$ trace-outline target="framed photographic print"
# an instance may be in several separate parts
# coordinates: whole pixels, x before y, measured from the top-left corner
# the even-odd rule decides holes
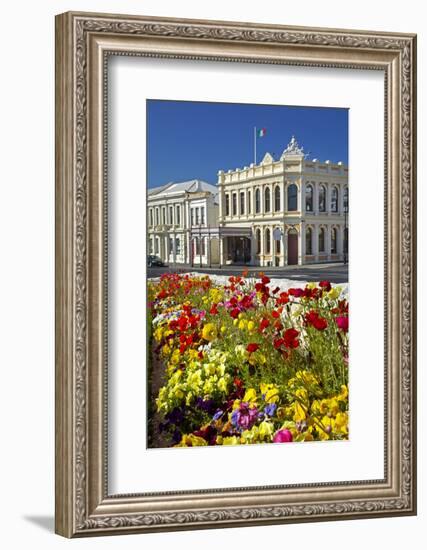
[[[56,17],[56,533],[68,537],[416,514],[415,321],[415,182],[416,36],[409,34],[307,28],[70,12]]]

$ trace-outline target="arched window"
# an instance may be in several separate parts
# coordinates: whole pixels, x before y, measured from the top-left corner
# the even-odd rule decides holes
[[[320,185],[319,192],[319,211],[321,212],[325,212],[326,210],[326,188],[324,185]]]
[[[233,216],[237,215],[237,195],[238,194],[234,193],[232,195],[232,214]]]
[[[276,239],[274,240],[275,246],[275,252],[276,254],[280,254],[281,248],[281,240],[276,240]],[[273,234],[274,236],[274,233]]]
[[[337,252],[337,232],[336,228],[332,228],[331,233],[331,254],[336,254]]]
[[[313,186],[310,184],[306,186],[305,201],[305,209],[308,213],[313,211]]]
[[[275,212],[279,212],[281,208],[281,198],[280,187],[278,186],[276,186],[274,194],[275,208]]]
[[[251,212],[251,192],[252,191],[248,190],[247,195],[247,213],[250,214]]]
[[[260,213],[260,190],[258,189],[256,189],[255,194],[255,213]]]
[[[296,184],[292,184],[288,186],[287,191],[287,210],[290,211],[296,211],[297,209],[297,186]]]
[[[225,204],[226,216],[229,216],[230,214],[230,195],[228,194],[226,194],[225,199]]]
[[[307,255],[311,255],[312,253],[312,232],[311,228],[307,228],[306,231],[306,253]]]
[[[347,212],[349,211],[348,193],[348,187],[347,187],[344,189],[343,200],[344,211]]]
[[[259,254],[261,253],[261,233],[260,229],[257,229],[255,234],[256,236],[256,253]]]
[[[271,207],[270,200],[270,189],[267,187],[265,190],[265,198],[264,211],[266,212],[270,212]]]
[[[270,229],[267,228],[265,232],[266,250],[266,254],[270,254],[271,250],[271,234]]]
[[[324,228],[320,228],[319,232],[319,236],[318,245],[319,252],[325,252],[325,230]]]
[[[337,211],[338,213],[338,191],[337,187],[334,186],[332,189],[331,196],[331,211],[336,213]]]

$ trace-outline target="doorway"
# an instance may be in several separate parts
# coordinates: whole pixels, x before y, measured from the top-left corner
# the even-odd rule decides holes
[[[288,254],[287,259],[287,265],[298,265],[298,233],[294,230],[289,230],[287,237],[287,249]]]

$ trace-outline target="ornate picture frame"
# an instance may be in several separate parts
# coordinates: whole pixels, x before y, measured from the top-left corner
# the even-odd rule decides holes
[[[314,521],[412,515],[416,513],[416,155],[416,36],[411,34],[292,27],[216,21],[187,20],[69,12],[56,17],[56,507],[55,511],[56,533],[66,537],[72,537]],[[280,486],[270,486],[159,493],[115,495],[108,492],[107,360],[107,251],[106,242],[107,58],[112,55],[221,61],[377,70],[385,72],[384,118],[385,122],[385,326],[385,433],[384,479]]]

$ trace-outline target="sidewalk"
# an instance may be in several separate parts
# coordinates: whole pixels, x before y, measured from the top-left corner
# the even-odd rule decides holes
[[[201,267],[195,262],[192,267],[190,264],[169,264],[164,268],[180,271],[202,271],[206,272],[213,271],[232,271],[238,273],[240,273],[246,269],[250,272],[273,272],[292,271],[300,269],[316,270],[321,269],[325,269],[344,266],[343,262],[328,262],[330,263],[297,265],[277,266],[266,266],[262,267],[258,266],[252,266],[245,264],[238,265],[234,264],[220,266],[218,265],[213,265],[209,267],[203,264]]]

